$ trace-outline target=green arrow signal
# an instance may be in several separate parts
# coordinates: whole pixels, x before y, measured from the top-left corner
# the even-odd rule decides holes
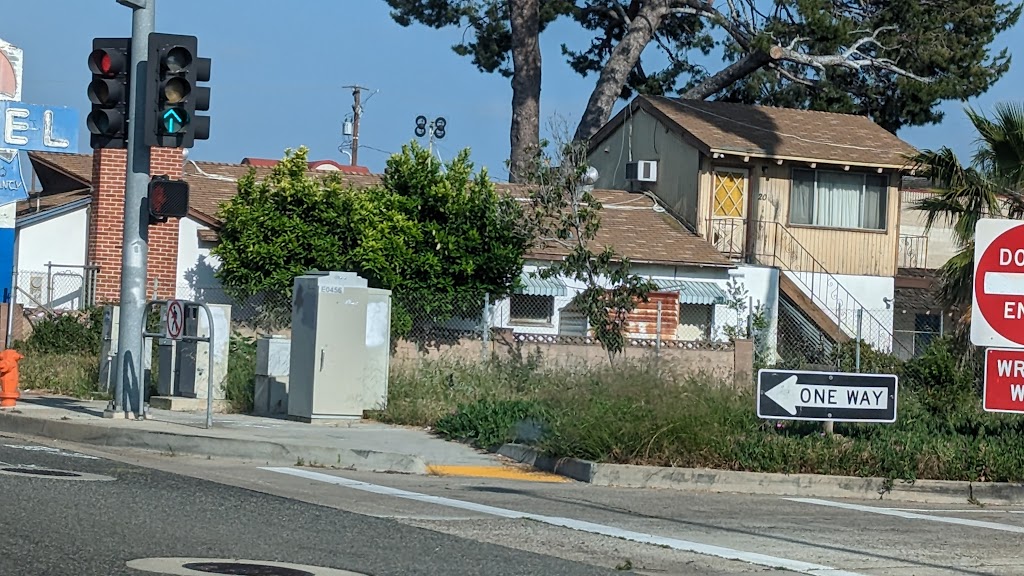
[[[172,108],[165,111],[162,115],[161,127],[164,129],[165,133],[172,134],[180,133],[188,123],[189,119],[187,113],[181,108]]]

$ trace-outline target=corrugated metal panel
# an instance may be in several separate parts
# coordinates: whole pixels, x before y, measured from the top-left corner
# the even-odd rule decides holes
[[[566,296],[567,292],[567,287],[559,278],[555,277],[546,279],[538,277],[534,277],[529,273],[524,273],[520,276],[523,286],[517,289],[515,293],[542,296]]]
[[[673,279],[675,280],[653,280],[660,291],[670,291],[679,293],[679,303],[684,304],[695,304],[710,305],[723,303],[727,297],[724,292],[716,283]]]

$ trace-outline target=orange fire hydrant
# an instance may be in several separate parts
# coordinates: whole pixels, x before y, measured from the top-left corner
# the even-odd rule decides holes
[[[0,408],[10,408],[15,406],[17,400],[20,396],[19,387],[19,381],[18,362],[25,357],[13,349],[6,349],[0,352]]]

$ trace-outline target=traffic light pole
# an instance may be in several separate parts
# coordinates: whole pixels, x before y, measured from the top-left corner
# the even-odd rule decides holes
[[[145,418],[144,404],[145,394],[143,368],[143,334],[145,326],[149,210],[147,197],[150,178],[150,149],[145,143],[145,129],[144,114],[147,108],[146,91],[148,83],[146,78],[149,36],[155,29],[155,0],[117,0],[122,4],[133,8],[131,64],[132,77],[128,118],[129,135],[124,203],[124,216],[118,344],[116,362],[114,367],[115,387],[111,410],[114,415],[122,409],[126,418],[130,409],[137,418]]]

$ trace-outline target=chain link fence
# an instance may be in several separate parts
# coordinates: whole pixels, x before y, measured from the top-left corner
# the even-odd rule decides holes
[[[778,352],[776,363],[780,368],[813,368],[858,371],[865,369],[864,362],[869,355],[872,362],[906,361],[920,355],[934,339],[945,334],[941,316],[898,312],[890,308],[876,309],[858,308],[844,311],[839,315],[819,310],[809,311],[798,308],[786,299],[781,299],[778,320]]]
[[[265,292],[242,298],[235,298],[221,286],[207,286],[195,287],[183,284],[178,286],[176,295],[180,298],[204,302],[208,304],[230,305],[232,326],[236,330],[250,335],[263,334],[286,334],[290,329],[292,304],[290,295],[279,292]]]
[[[405,309],[395,313],[395,317],[408,313],[411,330],[395,341],[394,360],[413,363],[440,358],[479,361],[516,357],[546,365],[583,369],[608,363],[607,349],[596,338],[585,313],[576,306],[571,293],[551,289],[550,293],[514,294],[508,298],[494,299],[486,295],[482,302],[466,302],[459,314],[438,316],[427,303],[404,304],[399,296],[394,302]],[[718,303],[680,304],[676,295],[657,293],[625,317],[625,338],[623,354],[626,358],[657,358],[666,366],[709,373],[724,380],[733,377],[743,361],[736,361],[741,354],[733,343],[733,338],[746,338],[752,326],[752,318],[737,316],[736,311]],[[753,354],[748,345],[746,363],[753,367]]]
[[[907,360],[921,353],[931,340],[942,335],[941,317],[894,313],[893,309],[854,309],[841,312],[841,317],[820,309],[808,311],[781,297],[776,309],[768,309],[751,299],[702,300],[682,297],[669,291],[652,293],[648,302],[639,303],[626,319],[626,348],[660,354],[663,350],[720,351],[733,349],[735,340],[749,341],[755,368],[821,369],[856,371],[881,358]],[[550,354],[573,354],[603,356],[605,351],[595,338],[586,314],[573,303],[573,293],[553,291],[549,293],[517,294],[496,300],[486,296],[458,301],[448,297],[425,293],[392,295],[392,324],[395,356],[406,359],[436,357],[440,355],[485,359],[503,348],[543,346]],[[291,322],[291,299],[283,293],[265,293],[236,301],[220,287],[179,289],[208,304],[231,304],[234,328],[252,334],[288,334]]]
[[[16,305],[20,305],[26,309],[45,309],[53,311],[65,311],[82,310],[93,306],[95,302],[97,268],[88,266],[52,266],[39,270],[15,270],[12,281],[14,289],[13,299]]]

